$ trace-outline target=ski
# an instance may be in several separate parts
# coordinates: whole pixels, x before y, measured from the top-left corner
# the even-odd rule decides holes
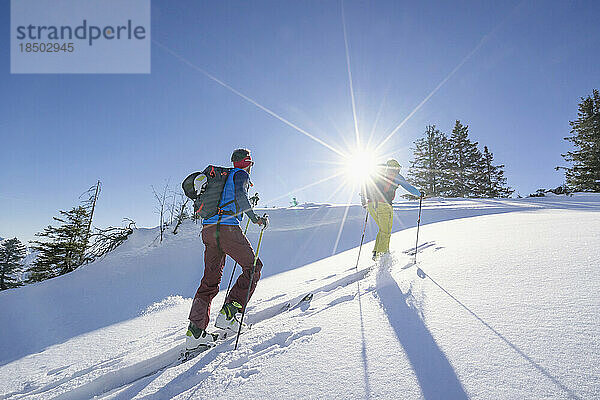
[[[177,361],[181,364],[182,364],[194,358],[200,354],[216,346],[216,344],[214,345],[202,345],[198,347],[195,349],[183,349],[181,352]]]
[[[196,357],[201,354],[214,348],[221,344],[228,339],[234,338],[237,336],[236,332],[232,332],[225,330],[218,330],[218,339],[212,345],[203,345],[193,349],[184,349],[181,351],[177,362],[182,364]],[[309,292],[298,301],[290,301],[282,305],[279,311],[259,320],[253,323],[261,322],[261,321],[275,316],[281,313],[303,307],[309,305],[313,297],[313,293]],[[248,324],[246,329],[241,333],[243,334],[252,328],[253,324]]]
[[[308,293],[298,302],[293,306],[289,308],[291,310],[302,307],[308,305],[310,305],[310,303],[313,298],[313,293]]]
[[[295,303],[289,302],[283,305],[280,312],[283,312],[289,310],[295,309],[301,307],[302,305],[309,304],[313,297],[313,293],[308,292],[310,293],[307,294],[301,299]]]

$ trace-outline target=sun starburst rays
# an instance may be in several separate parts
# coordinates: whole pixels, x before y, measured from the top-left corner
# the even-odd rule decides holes
[[[193,63],[188,59],[155,40],[153,42],[165,51],[186,65],[197,71],[239,97],[299,132],[319,144],[330,150],[339,156],[338,161],[323,160],[322,162],[335,167],[335,172],[322,179],[294,189],[282,195],[266,200],[267,205],[302,191],[343,176],[346,178],[331,192],[336,194],[343,191],[348,193],[348,203],[350,203],[358,188],[365,184],[367,180],[372,180],[376,163],[381,157],[377,155],[375,149],[368,149],[372,146],[362,146],[360,137],[359,124],[357,114],[350,60],[345,17],[342,2],[342,19],[347,71],[354,129],[354,141],[351,140],[345,143],[343,148],[336,147],[315,136],[259,102],[253,98],[243,93],[226,82]],[[340,224],[338,236],[333,249],[336,249],[347,218],[347,208]],[[369,140],[371,141],[382,112],[384,98],[377,114]],[[347,139],[342,134],[341,139]]]

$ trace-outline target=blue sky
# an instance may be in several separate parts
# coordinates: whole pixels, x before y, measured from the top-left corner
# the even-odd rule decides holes
[[[52,216],[75,205],[80,194],[99,179],[104,183],[95,226],[118,225],[125,216],[136,220],[139,226],[157,225],[150,185],[161,186],[167,181],[176,189],[187,174],[211,163],[228,165],[232,149],[243,146],[251,149],[256,163],[252,176],[257,191],[268,205],[287,205],[293,193],[302,201],[346,202],[359,200],[341,177],[298,191],[298,189],[334,174],[339,155],[215,82],[188,63],[209,73],[320,140],[345,151],[354,147],[355,134],[340,1],[174,2],[152,0],[152,73],[148,75],[11,75],[9,55],[9,1],[0,3],[0,20],[6,40],[0,42],[0,236],[17,236],[27,241],[51,221]],[[600,3],[593,1],[406,2],[402,1],[343,2],[358,129],[364,142],[373,131],[373,143],[379,143],[430,94],[435,91],[381,148],[409,167],[412,143],[422,135],[428,123],[448,133],[457,118],[469,125],[472,139],[490,148],[499,163],[505,164],[508,183],[524,196],[540,187],[560,186],[564,177],[553,169],[570,145],[561,139],[569,134],[569,121],[576,117],[578,99],[600,86],[600,27],[595,17],[600,14]]]

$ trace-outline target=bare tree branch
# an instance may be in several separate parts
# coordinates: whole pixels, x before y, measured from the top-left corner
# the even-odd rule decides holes
[[[164,220],[165,214],[165,209],[168,207],[167,202],[167,193],[169,188],[169,184],[167,180],[161,194],[157,192],[153,185],[151,186],[154,196],[157,201],[157,206],[156,211],[159,216],[159,223],[160,239],[161,243],[163,239],[163,233],[166,229],[166,225]]]
[[[190,199],[185,196],[185,195],[180,193],[179,198],[177,202],[177,213],[175,217],[176,225],[173,231],[173,234],[177,234],[177,231],[179,227],[185,220],[189,218],[189,214],[187,212],[187,206]],[[176,202],[174,199],[174,205]]]

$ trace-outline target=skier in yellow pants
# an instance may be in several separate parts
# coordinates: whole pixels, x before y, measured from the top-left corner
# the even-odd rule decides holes
[[[393,214],[392,205],[385,202],[376,202],[368,202],[368,211],[371,216],[378,226],[378,231],[373,252],[374,257],[381,254],[389,252],[389,243],[391,236]]]
[[[409,193],[420,198],[421,193],[415,188],[407,182],[405,178],[399,173],[401,167],[396,160],[390,159],[381,169],[371,184],[367,186],[361,195],[363,206],[366,206],[369,213],[378,226],[378,231],[373,252],[373,258],[374,260],[383,254],[389,253],[389,244],[391,236],[393,217],[393,212],[392,203],[395,196],[396,189],[401,186]]]

